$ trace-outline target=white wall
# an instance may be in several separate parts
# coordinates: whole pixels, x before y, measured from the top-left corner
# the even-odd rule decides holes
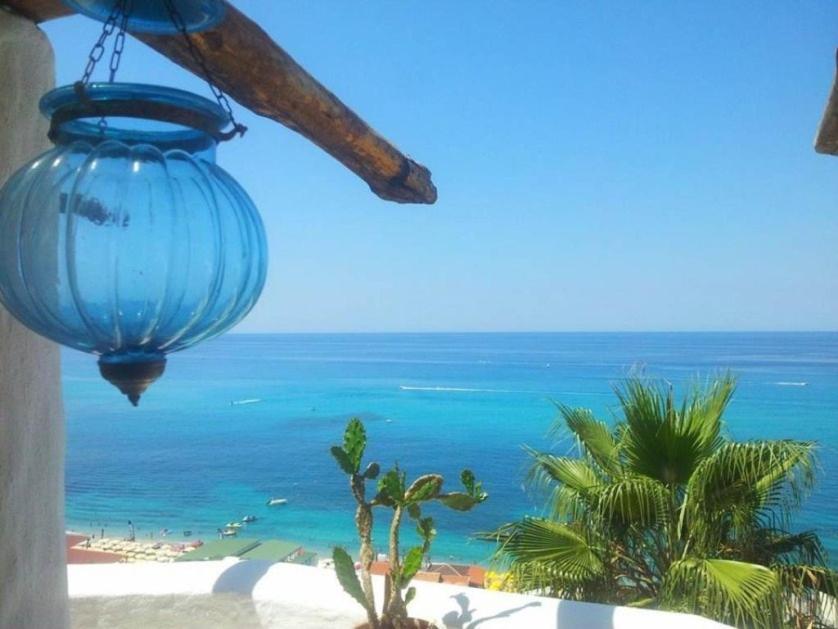
[[[0,629],[59,629],[68,625],[63,527],[63,462],[64,434],[60,390],[60,372],[58,347],[23,328],[0,307]],[[53,53],[45,35],[30,22],[0,9],[0,185],[23,163],[49,146],[46,136],[47,123],[38,111],[39,97],[54,85]]]
[[[332,570],[288,564],[227,559],[209,562],[73,565],[68,567],[70,592],[75,626],[88,628],[97,626],[120,629],[153,625],[157,629],[203,627],[324,628],[351,628],[365,619],[360,606],[342,590]],[[412,615],[434,621],[441,627],[463,629],[474,627],[482,629],[712,629],[725,626],[696,616],[582,603],[439,584],[416,582],[417,596],[408,609]],[[376,585],[380,602],[384,582],[378,577]],[[98,620],[106,620],[107,624],[94,625]],[[212,624],[200,624],[211,618]]]

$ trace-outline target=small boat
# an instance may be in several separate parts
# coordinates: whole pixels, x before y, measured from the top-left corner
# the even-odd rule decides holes
[[[226,527],[228,528],[225,528],[220,531],[220,535],[223,537],[232,537],[237,535],[238,533],[238,529],[234,528]]]
[[[242,522],[245,523],[249,523],[257,521],[257,517],[253,515],[247,515],[242,518]]]
[[[239,522],[229,522],[225,525],[227,529],[238,529],[242,527],[242,524]]]
[[[284,498],[271,498],[266,502],[267,506],[276,506],[283,505],[287,504],[288,500]]]

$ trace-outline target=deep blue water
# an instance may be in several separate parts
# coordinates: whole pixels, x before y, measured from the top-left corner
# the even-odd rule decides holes
[[[170,357],[165,376],[150,389],[136,410],[98,375],[94,357],[67,351],[63,359],[68,441],[66,476],[68,527],[125,535],[129,518],[143,536],[167,526],[177,537],[188,528],[198,537],[210,538],[226,522],[252,513],[260,518],[244,536],[291,538],[319,550],[338,543],[354,548],[353,501],[327,449],[340,440],[347,417],[360,416],[366,421],[370,443],[368,454],[385,466],[396,461],[411,475],[440,471],[453,486],[462,467],[473,469],[491,495],[489,501],[466,515],[435,509],[439,533],[432,555],[437,558],[485,559],[490,548],[468,537],[538,508],[521,486],[527,461],[521,446],[547,447],[546,433],[556,415],[551,400],[590,407],[604,419],[611,419],[615,404],[611,387],[635,368],[681,385],[729,368],[739,377],[739,387],[727,414],[729,433],[736,438],[793,438],[818,440],[822,470],[819,485],[796,523],[820,531],[835,561],[838,549],[838,333],[532,334],[229,335]],[[264,503],[271,495],[289,498],[288,506],[268,509]],[[258,403],[235,405],[230,402],[256,398]]]

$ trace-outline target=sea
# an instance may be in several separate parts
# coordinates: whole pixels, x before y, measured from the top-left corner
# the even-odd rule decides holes
[[[626,377],[640,374],[672,383],[678,390],[729,371],[738,378],[738,388],[726,414],[726,433],[734,439],[801,439],[818,441],[819,483],[794,521],[794,529],[813,529],[820,534],[835,566],[838,561],[838,333],[442,333],[434,334],[229,334],[169,357],[165,375],[149,389],[136,409],[98,374],[95,357],[71,351],[62,353],[66,419],[66,528],[124,537],[131,521],[139,538],[213,539],[226,524],[252,514],[258,520],[242,528],[239,537],[289,540],[325,555],[336,545],[357,550],[353,519],[354,505],[346,479],[329,453],[330,446],[340,443],[345,425],[352,416],[362,418],[368,433],[367,461],[378,461],[384,470],[397,464],[411,479],[426,473],[442,473],[446,489],[457,490],[461,469],[472,469],[490,497],[467,514],[429,505],[425,512],[434,516],[438,533],[430,554],[435,561],[487,562],[493,547],[474,535],[544,508],[544,496],[526,484],[527,446],[567,454],[573,446],[570,438],[550,435],[558,403],[591,408],[600,419],[613,423],[619,415],[613,389]],[[376,546],[384,552],[388,512],[376,511]],[[267,507],[270,498],[285,498],[288,504]],[[414,539],[407,523],[406,544]]]

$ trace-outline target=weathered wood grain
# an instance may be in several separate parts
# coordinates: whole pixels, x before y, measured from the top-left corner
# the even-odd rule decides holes
[[[405,155],[372,128],[306,71],[258,25],[227,2],[225,20],[216,28],[192,35],[193,44],[203,55],[216,83],[232,98],[255,113],[274,120],[299,133],[333,156],[368,183],[373,192],[383,199],[406,203],[435,203],[437,192],[428,169]],[[200,76],[202,72],[190,55],[182,37],[133,33],[135,37],[188,70]],[[53,19],[70,13],[59,0],[0,0],[5,5],[37,22]]]
[[[823,117],[818,132],[815,143],[815,150],[820,153],[838,155],[838,51],[836,51],[836,75]]]
[[[15,12],[35,22],[41,22],[72,14],[74,12],[67,7],[59,0],[0,0],[0,5],[4,5],[9,7]]]

